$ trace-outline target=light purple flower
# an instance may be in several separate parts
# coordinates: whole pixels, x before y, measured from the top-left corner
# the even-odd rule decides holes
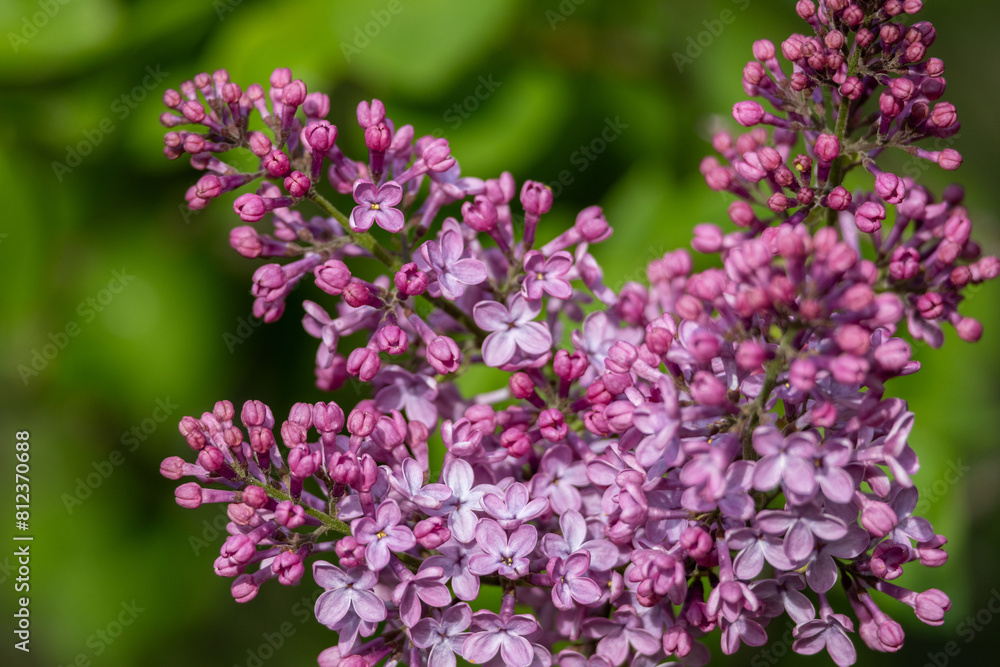
[[[512,579],[517,579],[527,574],[529,562],[528,556],[532,553],[537,543],[537,529],[531,525],[523,525],[516,529],[509,537],[499,523],[490,519],[482,519],[476,529],[476,540],[483,552],[471,557],[469,563],[470,571],[479,576],[487,575],[499,571],[500,576]]]
[[[446,463],[442,471],[441,479],[445,486],[450,489],[450,497],[445,499],[440,508],[430,513],[438,516],[447,515],[449,528],[457,541],[470,542],[475,539],[476,526],[479,520],[474,511],[482,509],[481,500],[484,492],[474,488],[474,473],[471,465],[462,459],[452,459]]]
[[[479,578],[470,571],[470,561],[471,557],[481,552],[477,544],[469,547],[453,539],[437,548],[441,555],[430,556],[424,561],[427,567],[442,567],[444,579],[451,579],[453,589],[457,597],[462,600],[471,601],[478,598],[480,585]]]
[[[442,567],[428,566],[425,561],[415,575],[404,568],[400,568],[400,574],[402,581],[393,589],[392,599],[399,609],[400,618],[406,626],[412,627],[421,619],[421,600],[434,608],[439,608],[448,604],[451,600],[451,594],[446,585],[441,582],[444,575]]]
[[[369,569],[377,572],[389,565],[390,551],[403,552],[414,547],[416,543],[414,535],[408,527],[399,525],[401,515],[399,507],[395,501],[390,499],[382,502],[376,510],[375,518],[365,517],[352,521],[351,530],[358,543],[365,545],[365,559]]]
[[[569,446],[560,444],[549,448],[542,457],[538,471],[531,481],[532,494],[537,498],[548,498],[555,513],[562,514],[568,510],[580,510],[582,502],[578,487],[585,487],[590,483],[587,477],[585,462],[578,460],[574,461],[573,451]]]
[[[389,484],[399,494],[426,510],[432,510],[440,508],[443,502],[451,497],[453,491],[445,485],[433,483],[424,486],[423,469],[415,459],[407,457],[401,465],[401,477],[397,477],[396,473],[392,472],[388,475]]]
[[[585,520],[579,512],[574,510],[568,510],[560,516],[559,523],[562,535],[547,533],[542,536],[541,543],[541,549],[548,558],[567,558],[572,554],[581,550],[587,552],[591,558],[591,568],[598,571],[604,571],[611,570],[617,563],[619,555],[618,549],[611,543],[604,539],[595,539],[587,540],[587,529]]]
[[[814,506],[803,506],[794,511],[780,510],[765,510],[758,513],[757,520],[761,530],[772,535],[785,535],[784,549],[789,559],[797,565],[802,564],[815,549],[817,538],[825,542],[831,542],[842,538],[848,533],[848,527],[842,520],[832,515],[823,513]]]
[[[426,375],[413,373],[397,365],[389,365],[382,369],[372,382],[382,386],[376,392],[374,398],[376,407],[382,412],[387,413],[394,409],[403,411],[408,419],[422,422],[430,429],[437,423],[437,408],[434,402],[438,395],[437,381]]]
[[[806,501],[814,495],[818,487],[814,472],[813,459],[817,449],[817,439],[815,433],[811,431],[794,433],[785,438],[776,428],[769,426],[760,426],[753,432],[753,447],[762,457],[757,463],[753,475],[754,487],[762,491],[769,491],[782,483],[790,491]]]
[[[375,623],[385,620],[386,610],[383,601],[371,590],[379,579],[373,571],[355,567],[347,572],[327,562],[319,561],[313,564],[314,581],[327,590],[318,597],[315,606],[315,614],[318,621],[329,627],[337,626],[348,614],[351,610],[362,620]]]
[[[499,652],[505,664],[510,667],[529,667],[534,659],[534,652],[531,642],[526,638],[541,630],[537,622],[531,615],[499,615],[489,610],[482,610],[473,614],[473,620],[479,631],[474,633],[465,640],[462,656],[473,664],[485,663]]]
[[[465,250],[461,233],[455,229],[447,228],[439,236],[440,241],[429,240],[420,246],[419,252],[413,258],[418,267],[425,272],[434,271],[434,280],[427,286],[431,296],[442,296],[449,300],[456,300],[464,294],[466,285],[477,285],[485,281],[488,276],[485,265],[478,259],[461,257]]]
[[[587,636],[600,639],[597,646],[596,654],[606,658],[613,665],[621,665],[626,659],[630,646],[642,655],[653,655],[660,649],[661,641],[656,635],[642,627],[642,622],[631,605],[623,605],[614,611],[610,619],[597,617],[587,619],[583,624],[584,632]]]
[[[446,610],[439,620],[435,618],[423,618],[410,628],[410,638],[414,645],[423,649],[431,648],[426,667],[454,667],[457,663],[455,655],[461,654],[466,639],[471,633],[465,632],[470,626],[472,618],[471,608],[465,603],[459,603]]]
[[[500,526],[506,530],[517,528],[522,523],[541,516],[549,507],[549,502],[544,498],[536,498],[529,500],[529,494],[526,486],[519,482],[515,482],[509,486],[502,497],[496,493],[488,492],[483,496],[481,501],[486,512],[498,520]]]
[[[853,623],[847,615],[830,613],[823,618],[809,621],[796,627],[793,632],[795,639],[793,643],[793,650],[798,653],[808,655],[817,653],[826,648],[830,656],[838,667],[847,667],[854,664],[857,658],[856,650],[846,632],[854,632]]]
[[[576,603],[586,606],[596,603],[602,597],[602,590],[595,581],[587,576],[589,572],[591,557],[586,551],[575,553],[564,560],[560,558],[554,558],[549,561],[547,569],[549,574],[553,581],[552,596],[553,603],[560,609],[567,610],[573,609]]]
[[[403,188],[395,181],[390,181],[377,188],[373,183],[360,179],[354,183],[353,196],[358,205],[352,211],[349,221],[350,228],[356,232],[366,232],[375,224],[387,231],[394,233],[399,232],[403,228],[405,221],[403,213],[394,207],[402,201]]]
[[[473,316],[476,324],[485,331],[493,332],[488,335],[482,345],[483,360],[490,367],[500,367],[511,361],[518,350],[527,355],[537,356],[549,351],[552,345],[552,336],[545,323],[533,321],[541,311],[541,302],[528,302],[522,295],[518,294],[511,299],[509,308],[495,301],[481,301],[473,307]]]
[[[568,299],[572,294],[572,288],[565,276],[573,266],[573,257],[567,251],[559,251],[546,258],[544,254],[536,250],[530,250],[524,255],[523,264],[526,276],[522,285],[522,293],[528,300],[535,301],[542,298],[543,292],[560,299]]]

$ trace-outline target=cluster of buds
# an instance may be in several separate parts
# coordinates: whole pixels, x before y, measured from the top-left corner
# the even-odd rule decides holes
[[[297,585],[308,569],[321,588],[315,618],[337,633],[337,642],[318,657],[321,666],[454,665],[456,659],[514,667],[651,667],[670,657],[685,665],[705,665],[711,656],[702,638],[718,629],[724,654],[767,643],[769,625],[789,616],[797,653],[827,651],[838,666],[855,663],[854,631],[869,648],[890,653],[903,647],[903,627],[878,606],[882,595],[904,602],[925,624],[940,625],[951,602],[941,590],[911,591],[892,583],[908,566],[945,564],[944,539],[916,510],[918,458],[907,442],[915,418],[904,400],[885,395],[885,382],[920,369],[899,329],[904,320],[911,338],[940,346],[946,321],[967,341],[981,338],[980,323],[957,313],[963,290],[1000,272],[996,257],[981,257],[957,186],[938,200],[921,184],[880,170],[875,161],[885,148],[899,148],[951,170],[962,160],[954,150],[927,153],[912,142],[957,131],[954,108],[943,102],[943,64],[925,54],[935,35],[930,23],[901,24],[898,19],[921,9],[917,0],[800,2],[795,7],[816,36],[793,35],[781,45],[792,71],[783,71],[771,42],[758,41],[742,78],[747,94],[763,96],[774,112],[753,101],[737,103],[732,113],[749,134],[716,134],[712,145],[722,156],[701,163],[709,187],[737,195],[728,213],[737,230],[699,224],[691,247],[718,256],[722,267],[695,272],[687,250],[672,251],[648,264],[647,281],[609,290],[590,248],[612,233],[599,207],[584,209],[571,228],[538,246],[538,222],[552,207],[552,193],[538,182],[462,177],[446,141],[395,126],[379,100],[357,106],[368,159],[352,160],[339,149],[327,98],[277,69],[268,91],[256,84],[243,91],[222,69],[167,92],[164,125],[202,124],[204,132],[168,132],[165,152],[207,172],[186,195],[194,209],[225,192],[262,179],[255,192],[239,195],[233,209],[248,224],[270,217],[272,232],[237,226],[230,244],[245,257],[271,259],[253,274],[254,314],[269,322],[281,318],[292,290],[307,274],[328,299],[302,302],[304,329],[319,342],[315,366],[317,387],[334,391],[351,375],[371,385],[371,394],[346,411],[335,402],[295,403],[280,426],[268,405],[247,400],[239,416],[228,400],[179,426],[197,461],[168,457],[160,472],[177,481],[178,504],[227,503],[230,533],[214,566],[239,602],[251,601],[266,581]],[[476,365],[501,370],[507,383],[475,396],[464,395],[455,380]],[[240,172],[219,157],[233,149],[249,150],[260,160],[257,171]],[[842,179],[855,166],[874,175],[874,192],[849,192]],[[828,593],[839,581],[856,620],[834,609]],[[499,608],[481,608],[481,586],[498,588]],[[362,262],[383,267],[372,281],[356,276]],[[260,114],[271,136],[247,129],[253,112]],[[343,213],[320,189],[353,199]],[[307,219],[297,208],[308,199],[321,213]]]

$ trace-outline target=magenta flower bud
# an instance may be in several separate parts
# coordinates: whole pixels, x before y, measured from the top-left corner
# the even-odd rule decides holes
[[[301,579],[305,571],[302,557],[295,552],[290,550],[285,550],[280,553],[272,563],[271,567],[272,571],[278,575],[279,583],[287,586],[296,585]]]
[[[353,308],[359,308],[363,306],[379,306],[381,302],[378,296],[364,283],[355,281],[350,283],[344,287],[342,294],[345,302]]]
[[[874,202],[865,202],[859,206],[855,214],[855,224],[860,231],[867,233],[871,233],[877,231],[881,228],[881,221],[885,219],[886,215],[885,210],[882,206]]]
[[[258,400],[249,400],[245,402],[241,412],[241,422],[248,428],[262,427],[271,428],[274,424],[274,419],[269,408],[262,402]]]
[[[524,372],[513,373],[508,382],[511,393],[515,398],[522,400],[527,399],[535,394],[535,386],[533,380]]]
[[[766,358],[766,353],[763,347],[755,341],[748,340],[741,342],[736,351],[736,362],[743,370],[752,370],[760,368]]]
[[[446,520],[444,517],[434,516],[418,522],[414,527],[413,531],[417,541],[421,546],[427,549],[436,549],[449,540],[451,536],[451,532],[445,524]]]
[[[481,194],[475,196],[472,202],[467,201],[462,204],[461,211],[464,223],[477,232],[488,232],[496,226],[498,218],[498,214],[496,208],[487,196]]]
[[[367,127],[364,134],[366,147],[371,151],[375,153],[383,153],[388,150],[391,144],[392,136],[389,128],[385,123],[381,122]]]
[[[748,227],[758,222],[751,206],[746,201],[738,200],[729,205],[728,210],[728,214],[731,221],[736,225],[740,227]]]
[[[892,95],[887,90],[880,95],[879,102],[879,110],[883,117],[890,119],[894,118],[900,114],[903,108],[903,103]]]
[[[197,509],[202,503],[202,489],[197,482],[190,482],[178,486],[175,491],[175,500],[178,505],[184,508],[191,509]]]
[[[173,89],[167,89],[164,93],[162,99],[164,104],[169,108],[174,109],[178,107],[184,100],[179,92]]]
[[[962,157],[960,153],[954,149],[946,148],[940,152],[940,154],[937,159],[937,163],[941,168],[949,171],[958,169],[962,163]]]
[[[197,181],[195,187],[195,193],[198,197],[206,200],[220,196],[223,192],[222,188],[222,184],[218,176],[214,174],[206,174]]]
[[[697,526],[688,526],[681,535],[680,542],[683,548],[687,550],[689,555],[695,560],[699,560],[703,559],[710,554],[714,545],[714,542],[711,536],[701,525]]]
[[[226,465],[225,456],[221,450],[215,447],[210,447],[206,446],[200,450],[197,459],[198,465],[210,472],[219,472]]]
[[[760,123],[764,116],[764,111],[762,106],[758,103],[754,101],[745,101],[734,104],[732,112],[733,117],[741,126],[748,127],[752,127]]]
[[[916,306],[921,315],[924,319],[931,320],[936,319],[942,316],[944,312],[944,304],[942,296],[938,293],[934,292],[929,292],[920,296],[917,300]]]
[[[696,320],[703,314],[704,309],[701,301],[692,295],[684,294],[679,297],[675,302],[674,307],[675,313],[683,319]]]
[[[929,589],[916,596],[914,608],[917,616],[921,621],[930,625],[938,626],[943,624],[944,615],[951,607],[951,603],[949,597],[944,593],[937,589]]]
[[[449,170],[457,161],[451,156],[450,147],[447,140],[443,138],[439,138],[431,141],[426,144],[421,153],[421,157],[429,170],[436,173],[440,173]]]
[[[526,214],[537,218],[547,213],[551,208],[553,201],[552,191],[547,186],[540,182],[527,180],[522,186],[520,193],[520,202]]]
[[[331,456],[327,464],[328,469],[331,479],[336,483],[354,487],[360,478],[360,467],[356,458],[351,452],[341,453],[335,451]]]
[[[651,352],[658,355],[666,354],[670,347],[673,341],[673,335],[666,327],[658,326],[648,325],[646,329],[645,343]]]
[[[866,355],[870,347],[870,342],[871,336],[869,332],[858,324],[845,324],[836,330],[835,338],[838,345],[843,351],[853,355],[860,356]]]
[[[408,348],[409,342],[406,334],[399,326],[392,324],[388,324],[377,331],[375,341],[380,351],[393,355],[403,354]]]
[[[619,340],[614,343],[609,350],[605,363],[608,370],[618,373],[627,373],[632,367],[638,357],[638,353],[635,346],[625,341]]]
[[[258,131],[254,131],[249,134],[248,142],[251,150],[256,156],[261,158],[265,157],[274,149],[271,140],[263,133]]]
[[[168,479],[177,480],[184,476],[186,467],[190,465],[180,457],[176,456],[172,456],[164,459],[161,463],[160,470],[160,474]]]
[[[602,241],[606,239],[610,236],[612,230],[608,223],[600,206],[591,206],[582,210],[577,216],[575,221],[574,228],[581,236],[586,241],[592,243]]]
[[[250,601],[255,598],[259,590],[259,585],[250,574],[240,574],[234,581],[231,587],[231,593],[235,601],[239,603],[245,603]]]
[[[293,171],[290,175],[285,178],[283,183],[286,190],[292,196],[297,198],[304,197],[307,195],[312,185],[309,177],[299,171]]]
[[[814,147],[814,152],[818,159],[827,162],[831,162],[839,156],[840,152],[840,142],[836,136],[829,134],[820,134],[817,138]]]
[[[889,92],[897,99],[904,102],[909,100],[916,92],[916,86],[910,79],[904,78],[895,78],[890,81],[889,86]],[[950,105],[951,109],[954,113],[954,107]],[[951,123],[947,123],[949,126]]]
[[[945,224],[945,238],[953,243],[964,246],[969,240],[971,232],[971,223],[967,217],[959,213],[956,213],[949,217]]]
[[[889,267],[890,276],[897,280],[907,280],[916,276],[919,271],[919,254],[916,249],[907,247],[899,246],[893,253]]]
[[[775,45],[769,40],[764,39],[755,41],[752,47],[752,51],[755,58],[760,61],[765,61],[775,58],[776,54]]]
[[[572,381],[583,376],[589,366],[589,363],[585,353],[578,351],[571,353],[564,349],[560,349],[555,354],[553,360],[553,370],[559,378],[565,381]]]
[[[455,341],[450,337],[441,335],[434,338],[426,345],[426,360],[438,373],[445,374],[455,372],[461,364],[462,358],[461,353]]]
[[[335,551],[342,567],[349,568],[359,567],[364,561],[364,557],[365,545],[361,544],[352,536],[348,535],[337,542],[335,546]]]
[[[768,208],[776,213],[780,213],[786,211],[789,207],[793,205],[793,201],[783,194],[779,192],[780,193],[775,193],[768,199],[767,204]]]
[[[369,436],[374,431],[378,416],[371,412],[357,408],[350,412],[347,421],[347,426],[348,430],[352,435],[363,438]]]
[[[695,373],[690,386],[690,392],[693,399],[699,403],[710,406],[719,406],[724,405],[728,402],[726,388],[724,384],[713,374],[708,371],[700,370]]]
[[[385,121],[386,112],[384,104],[379,99],[373,99],[370,105],[367,101],[363,101],[358,104],[356,113],[358,122],[361,127],[366,129],[371,126]]]
[[[612,396],[616,396],[624,392],[628,387],[632,386],[632,378],[630,374],[624,373],[616,373],[608,371],[602,377],[603,384]]]
[[[798,0],[795,7],[795,10],[798,16],[804,20],[809,20],[815,15],[816,11],[814,3],[810,0]]]
[[[254,485],[249,485],[241,492],[241,501],[253,509],[261,509],[265,507],[269,499],[266,492],[262,487]]]
[[[896,512],[886,503],[870,499],[864,496],[860,492],[856,492],[855,503],[861,507],[860,520],[863,527],[874,537],[883,537],[893,530],[898,525],[898,518]]]
[[[204,107],[200,102],[193,100],[187,100],[180,105],[179,110],[187,120],[193,123],[199,123],[205,118],[206,114]]]
[[[418,268],[415,263],[411,262],[403,265],[394,277],[394,284],[398,290],[407,296],[416,296],[422,294],[426,291],[428,284],[428,278],[426,274]]]
[[[718,226],[708,223],[702,223],[695,226],[693,230],[694,237],[691,244],[694,249],[700,252],[707,253],[713,253],[718,252],[722,249],[723,237],[722,231]]]
[[[696,359],[700,363],[708,363],[719,354],[719,342],[717,337],[713,334],[704,330],[698,330],[691,336],[687,346]]]
[[[838,30],[831,30],[824,38],[824,43],[827,48],[835,50],[840,50],[846,42],[846,40],[842,32]]]
[[[842,95],[852,100],[856,100],[860,98],[864,91],[864,87],[859,78],[855,76],[850,76],[840,86],[839,90]]]
[[[343,428],[345,421],[345,417],[343,411],[336,402],[331,401],[327,403],[321,402],[315,403],[312,407],[312,418],[314,426],[320,433],[339,433]]]
[[[830,365],[830,369],[834,379],[838,382],[849,385],[855,385],[864,382],[869,370],[869,366],[868,362],[865,358],[852,355],[847,352],[836,357]]]
[[[380,367],[380,360],[377,351],[367,347],[359,347],[352,351],[348,357],[346,367],[349,374],[357,376],[363,381],[370,381],[377,373]]]
[[[244,222],[255,222],[261,220],[268,211],[262,197],[253,193],[247,193],[237,198],[234,203],[234,210]]]
[[[321,120],[310,124],[303,128],[300,135],[303,143],[312,153],[323,155],[333,147],[336,141],[338,132],[336,127],[325,120]]]
[[[835,404],[827,401],[816,403],[810,413],[810,420],[814,426],[822,428],[828,428],[834,425],[836,422],[838,412]]]
[[[514,458],[520,458],[526,455],[531,449],[531,442],[522,428],[512,427],[505,430],[501,435],[500,441],[502,446],[508,451],[508,455]]]
[[[307,95],[305,100],[301,106],[307,118],[312,119],[323,119],[328,115],[330,108],[330,100],[328,95],[319,92],[315,92]]]
[[[565,417],[558,409],[551,408],[542,411],[539,415],[538,420],[538,424],[542,437],[551,442],[560,442],[566,438],[568,434],[568,426],[565,422]]]
[[[282,151],[277,149],[272,151],[264,158],[263,165],[270,178],[281,178],[285,176],[289,173],[291,168],[288,156]]]
[[[300,80],[297,79],[282,87],[282,96],[281,100],[283,105],[290,108],[287,113],[293,113],[296,108],[303,104],[307,95],[307,90],[305,84]]]
[[[910,361],[912,354],[910,346],[907,342],[899,338],[890,338],[889,340],[876,347],[873,353],[876,363],[884,370],[894,373],[898,373]]]
[[[351,276],[349,269],[342,261],[331,258],[314,269],[315,283],[320,289],[329,294],[334,295],[338,295],[342,294],[345,288],[350,284]]]
[[[722,191],[728,189],[732,184],[734,176],[731,170],[725,167],[717,166],[708,170],[704,173],[707,186],[714,191]]]
[[[956,331],[960,338],[967,342],[978,342],[982,335],[983,331],[983,326],[978,320],[968,317],[962,317],[955,325]]]
[[[273,88],[281,89],[288,85],[292,82],[292,76],[290,68],[285,67],[283,68],[276,68],[269,77],[269,82]]]
[[[877,194],[887,203],[895,205],[900,203],[905,199],[906,193],[904,181],[893,174],[887,172],[883,172],[875,179],[875,189]]]
[[[277,504],[274,515],[274,521],[279,525],[290,529],[294,529],[300,527],[306,523],[308,516],[302,506],[296,504],[290,500],[284,500]]]

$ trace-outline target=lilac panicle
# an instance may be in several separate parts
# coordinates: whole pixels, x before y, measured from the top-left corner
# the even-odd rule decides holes
[[[731,126],[715,134],[700,169],[709,188],[734,196],[724,222],[695,225],[690,247],[716,260],[706,269],[683,248],[649,261],[644,278],[610,290],[592,248],[613,233],[599,206],[585,208],[569,229],[536,243],[554,195],[540,182],[465,176],[447,141],[395,123],[379,99],[356,107],[366,152],[354,160],[328,116],[331,100],[278,68],[265,85],[237,86],[225,70],[200,74],[164,95],[165,154],[173,160],[186,154],[200,175],[185,197],[192,209],[239,189],[231,246],[244,257],[269,259],[253,273],[254,314],[271,323],[283,315],[298,283],[311,275],[323,298],[302,302],[304,330],[316,340],[316,387],[329,392],[354,376],[357,404],[296,403],[282,420],[260,401],[247,401],[239,415],[228,400],[179,423],[194,462],[170,456],[160,466],[182,508],[225,502],[230,523],[214,567],[240,603],[252,601],[269,580],[295,586],[309,571],[320,588],[315,618],[337,634],[320,665],[370,667],[378,663],[452,667],[456,661],[546,667],[554,662],[571,667],[708,663],[707,634],[717,629],[724,654],[765,644],[787,614],[797,654],[827,653],[837,666],[856,662],[855,637],[874,651],[897,652],[905,641],[901,625],[878,606],[887,597],[902,601],[926,624],[941,625],[952,602],[941,590],[915,591],[890,583],[918,564],[936,568],[947,562],[946,538],[916,512],[920,461],[909,440],[920,420],[885,384],[920,370],[914,345],[941,346],[949,325],[966,342],[982,339],[982,324],[959,312],[968,289],[1000,275],[1000,259],[981,253],[958,185],[937,194],[913,178],[889,172],[882,154],[897,150],[950,171],[962,165],[958,151],[921,149],[915,142],[956,136],[960,120],[945,96],[944,63],[926,54],[936,35],[930,22],[903,23],[922,9],[917,0],[796,2],[806,33],[754,43]],[[501,607],[471,612],[483,585],[503,588]],[[472,368],[495,385],[474,396],[456,379]],[[230,150],[249,150],[252,167],[243,172],[221,159]],[[848,601],[836,611],[826,594],[840,583]],[[845,177],[858,166],[858,189],[848,190]],[[452,204],[462,220],[437,215]]]

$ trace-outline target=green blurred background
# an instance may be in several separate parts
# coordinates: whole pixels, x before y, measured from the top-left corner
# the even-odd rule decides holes
[[[491,177],[506,169],[517,177],[554,182],[564,169],[573,174],[538,237],[546,241],[589,204],[602,204],[616,234],[595,250],[611,286],[643,277],[642,265],[667,250],[687,245],[694,223],[724,220],[728,199],[708,190],[697,171],[714,113],[732,127],[727,110],[743,97],[739,77],[754,38],[781,39],[805,29],[787,0],[604,2],[599,0],[326,2],[52,0],[0,3],[0,189],[6,209],[0,227],[2,402],[0,409],[0,507],[13,507],[14,431],[29,429],[32,446],[31,654],[13,650],[13,541],[0,548],[0,597],[4,627],[0,663],[23,665],[178,665],[312,664],[333,636],[310,618],[312,586],[269,586],[249,605],[236,605],[229,595],[229,582],[212,574],[223,508],[183,511],[173,503],[173,483],[158,476],[161,459],[188,451],[175,426],[183,414],[200,414],[220,398],[266,400],[280,417],[294,401],[322,398],[311,382],[315,341],[301,332],[298,292],[283,319],[230,344],[251,312],[250,276],[257,263],[240,258],[228,247],[228,230],[236,223],[229,198],[193,215],[183,207],[184,190],[197,178],[184,159],[172,163],[162,156],[161,92],[200,72],[226,67],[244,88],[281,66],[332,98],[331,121],[341,127],[341,142],[359,154],[364,140],[353,119],[357,101],[379,97],[395,121],[448,137],[465,175]],[[997,285],[974,291],[962,311],[983,321],[987,331],[979,345],[962,344],[950,331],[945,349],[915,348],[925,370],[894,383],[893,391],[908,398],[918,418],[911,440],[924,465],[918,476],[930,520],[949,540],[950,563],[937,571],[916,567],[899,582],[919,590],[935,586],[951,594],[954,605],[943,628],[926,628],[901,604],[884,605],[907,628],[907,644],[897,655],[875,655],[859,644],[860,664],[917,665],[936,659],[980,665],[1000,648],[988,603],[1000,587],[995,554],[1000,541],[1000,460],[996,447],[1000,323]],[[961,179],[985,252],[1000,253],[1000,190],[995,183],[1000,54],[991,47],[998,11],[992,2],[930,3],[921,16],[939,29],[932,54],[946,59],[949,93],[963,124],[955,145],[966,159],[957,175],[917,165],[920,181],[940,191],[952,175]],[[600,134],[609,118],[628,126],[585,169],[573,154]],[[770,651],[744,650],[729,664],[828,664],[828,658],[780,658],[788,647]],[[79,329],[35,376],[18,372],[70,325]],[[723,27],[683,68],[675,60],[702,31]],[[82,144],[93,148],[77,162],[67,151]],[[134,277],[116,294],[115,271]],[[482,80],[492,81],[493,92],[474,97]],[[959,623],[978,612],[980,631]],[[269,634],[278,651],[258,650]],[[732,23],[714,24],[727,9]],[[118,619],[131,621],[116,638]],[[959,657],[943,654],[951,640]]]

